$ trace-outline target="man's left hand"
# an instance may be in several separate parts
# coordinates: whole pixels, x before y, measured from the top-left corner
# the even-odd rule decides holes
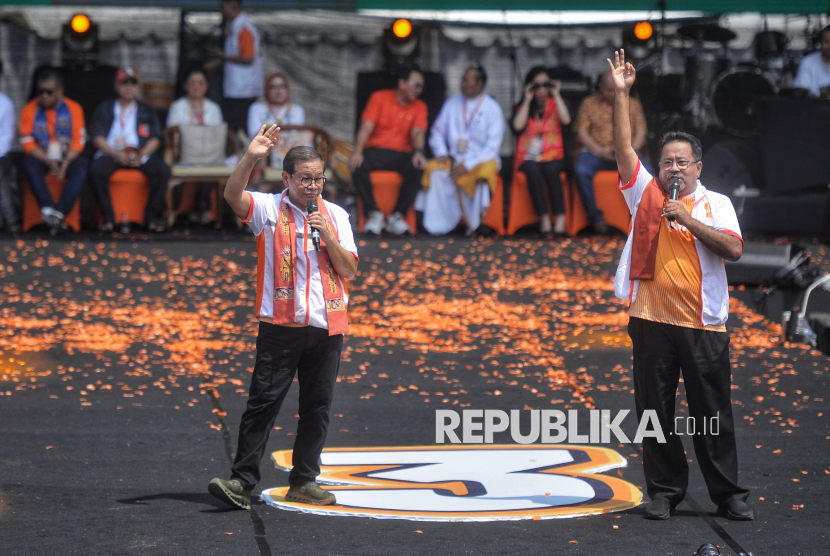
[[[64,179],[69,165],[70,161],[66,159],[63,159],[60,164],[57,171],[56,175],[58,179]]]
[[[308,219],[309,225],[319,231],[321,239],[324,243],[329,244],[332,242],[336,242],[336,240],[330,232],[324,217],[320,211],[308,215]]]
[[[463,163],[454,164],[450,172],[450,176],[453,181],[457,183],[458,180],[465,175],[469,171]]]
[[[413,165],[416,169],[420,170],[424,170],[427,165],[427,160],[424,154],[420,151],[416,151],[413,155],[412,160]]]
[[[670,198],[667,202],[663,210],[662,217],[668,218],[673,216],[678,224],[688,227],[687,225],[692,217],[686,209],[683,203],[679,200],[671,200]]]

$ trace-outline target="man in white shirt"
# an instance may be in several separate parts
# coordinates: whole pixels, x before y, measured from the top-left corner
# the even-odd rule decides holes
[[[479,227],[482,216],[489,206],[491,193],[495,191],[501,160],[499,154],[505,128],[504,114],[498,102],[484,92],[487,77],[483,68],[476,66],[468,69],[464,74],[461,85],[462,94],[453,96],[446,100],[431,130],[429,144],[436,159],[431,161],[424,174],[425,191],[419,193],[415,207],[423,213],[423,226],[430,234],[439,235],[452,231],[463,218],[469,236]]]
[[[830,98],[830,25],[823,28],[820,34],[820,51],[809,54],[802,59],[794,84],[795,87],[808,90],[812,96],[824,98]]]
[[[242,8],[242,0],[219,0],[219,10],[225,18],[226,24],[224,49],[213,48],[210,52],[215,58],[204,65],[209,69],[219,64],[224,64],[223,89],[223,111],[230,130],[246,130],[247,115],[249,107],[263,92],[263,71],[259,33]]]
[[[288,189],[278,194],[244,191],[251,172],[260,159],[267,157],[279,140],[279,129],[274,125],[267,130],[263,126],[229,179],[224,194],[231,207],[256,235],[258,256],[256,316],[259,320],[256,357],[247,406],[241,419],[238,446],[230,480],[214,478],[208,486],[209,493],[230,505],[242,509],[250,508],[250,492],[260,480],[260,462],[265,452],[269,434],[295,376],[299,382],[299,421],[294,444],[286,501],[317,505],[335,504],[335,496],[320,487],[315,480],[320,471],[319,460],[326,438],[344,334],[348,332],[346,280],[355,277],[358,260],[347,211],[321,198],[325,181],[323,158],[314,148],[305,146],[294,147],[284,156],[282,178]],[[317,204],[317,210],[308,214],[310,202]]]
[[[20,231],[17,222],[17,217],[13,200],[17,194],[17,188],[11,177],[11,162],[8,156],[15,134],[15,111],[11,99],[0,91],[0,229],[4,228],[12,232]],[[0,61],[0,78],[2,78],[3,63]]]

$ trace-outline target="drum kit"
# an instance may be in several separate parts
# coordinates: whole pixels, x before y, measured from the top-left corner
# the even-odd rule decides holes
[[[727,43],[737,37],[735,33],[716,24],[695,23],[681,26],[676,30],[680,38],[693,41],[691,47],[684,49],[684,73],[681,80],[683,95],[683,114],[673,114],[674,121],[685,118],[691,126],[702,131],[715,128],[735,136],[748,137],[757,134],[756,107],[759,99],[777,96],[779,90],[794,73],[795,65],[788,55],[786,36],[780,32],[764,30],[755,36],[755,62],[734,64],[728,58],[726,49]],[[665,52],[657,52],[653,56],[665,60]],[[671,49],[667,42],[663,41],[663,49]],[[656,66],[656,60],[645,64]],[[668,74],[656,79],[666,79]]]

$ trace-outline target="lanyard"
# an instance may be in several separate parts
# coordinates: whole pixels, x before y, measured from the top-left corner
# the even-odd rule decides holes
[[[134,101],[126,109],[122,109],[120,104],[118,104],[119,112],[119,123],[122,137],[126,135],[127,118],[131,115],[132,111],[137,110],[137,105]]]
[[[286,125],[287,121],[291,108],[291,103],[289,102],[282,106],[276,105],[269,105],[269,111],[275,119],[275,123],[279,126]]]
[[[472,111],[472,112],[468,121],[467,116],[467,101],[465,97],[462,102],[462,114],[464,125],[464,130],[466,135],[471,125],[474,118],[482,104],[484,99],[484,95],[482,94],[479,99]]]
[[[191,117],[191,122],[195,118],[199,125],[204,125],[204,107],[203,103],[199,108],[194,107],[194,106],[189,104],[191,111],[192,116]]]

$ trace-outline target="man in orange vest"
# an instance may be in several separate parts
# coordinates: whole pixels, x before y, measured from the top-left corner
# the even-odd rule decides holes
[[[335,502],[334,495],[320,487],[315,480],[320,471],[319,460],[326,438],[344,334],[348,332],[346,281],[356,275],[358,259],[347,211],[321,198],[325,181],[323,157],[312,147],[294,147],[284,156],[282,177],[287,189],[277,194],[244,191],[249,177],[258,160],[268,156],[279,138],[279,128],[275,125],[267,130],[264,125],[229,178],[224,194],[226,200],[243,222],[247,223],[256,236],[258,258],[256,316],[259,321],[256,358],[247,407],[241,420],[237,451],[230,480],[214,478],[209,485],[209,493],[232,506],[244,509],[250,508],[250,492],[260,480],[259,464],[265,452],[268,436],[296,373],[300,386],[299,419],[286,500],[317,505],[329,505]],[[309,214],[309,205],[313,202],[320,208]]]

